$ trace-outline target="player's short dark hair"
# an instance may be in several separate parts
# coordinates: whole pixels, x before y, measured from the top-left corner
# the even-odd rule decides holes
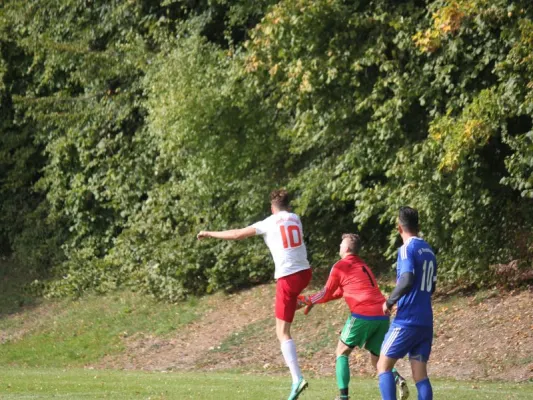
[[[346,233],[342,235],[342,240],[348,239],[348,251],[352,254],[358,254],[359,251],[361,247],[361,240],[359,235],[351,233]]]
[[[280,210],[287,210],[289,207],[289,196],[287,191],[283,189],[278,189],[280,190],[275,190],[271,192],[270,197],[271,204]]]
[[[402,206],[399,210],[399,223],[405,231],[415,234],[419,232],[419,217],[418,212],[416,209],[406,206]]]

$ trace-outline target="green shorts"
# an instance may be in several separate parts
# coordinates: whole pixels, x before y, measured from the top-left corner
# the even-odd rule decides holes
[[[389,328],[389,319],[377,320],[369,320],[357,318],[351,315],[350,315],[345,324],[340,336],[340,340],[350,348],[358,347],[363,348],[369,351],[373,354],[377,356],[379,355],[384,338]]]

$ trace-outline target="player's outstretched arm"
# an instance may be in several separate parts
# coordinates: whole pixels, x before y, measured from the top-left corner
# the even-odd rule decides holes
[[[343,296],[343,291],[341,287],[336,287],[336,285],[330,286],[326,285],[321,291],[311,295],[298,295],[298,304],[297,309],[305,307],[304,314],[307,315],[314,306],[316,304],[324,303],[344,297]]]
[[[227,240],[240,240],[252,236],[256,235],[256,229],[250,226],[245,228],[221,231],[200,231],[197,235],[197,239],[200,240],[206,238],[213,238]]]
[[[305,297],[312,304],[326,303],[333,300],[336,300],[343,297],[343,290],[340,284],[340,279],[335,268],[332,268],[327,282],[323,289],[316,293]]]

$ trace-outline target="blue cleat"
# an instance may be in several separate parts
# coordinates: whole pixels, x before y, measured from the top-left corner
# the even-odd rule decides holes
[[[294,400],[298,399],[299,395],[308,387],[308,383],[302,376],[297,383],[293,383],[291,388],[291,392],[288,398],[288,400]]]

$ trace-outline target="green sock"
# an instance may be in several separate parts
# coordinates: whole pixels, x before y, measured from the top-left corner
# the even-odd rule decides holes
[[[336,360],[336,372],[337,382],[339,390],[344,389],[348,389],[349,387],[350,376],[349,365],[349,358],[345,355],[340,355]]]
[[[395,382],[397,382],[399,377],[400,377],[400,375],[396,369],[394,368],[393,367],[392,372],[394,376]]]

